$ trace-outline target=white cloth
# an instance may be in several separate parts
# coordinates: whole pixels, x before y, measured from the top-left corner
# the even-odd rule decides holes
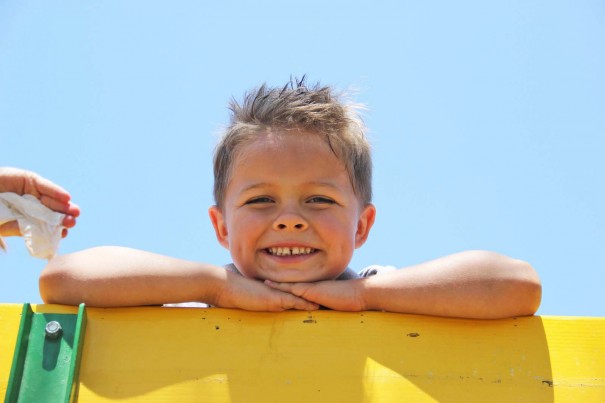
[[[29,251],[32,256],[44,259],[49,259],[56,255],[62,235],[64,214],[58,213],[46,207],[35,197],[31,195],[25,195],[21,196],[15,193],[6,192],[0,194],[0,225],[15,220],[17,221],[22,235]]]

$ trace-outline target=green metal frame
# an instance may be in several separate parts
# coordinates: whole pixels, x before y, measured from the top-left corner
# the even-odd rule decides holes
[[[30,304],[25,303],[23,308],[20,326],[9,380],[4,403],[23,402],[73,402],[77,400],[79,381],[79,371],[86,324],[86,314],[85,305],[81,303],[77,314],[33,313]],[[58,337],[54,338],[47,336],[45,329],[48,323],[53,321],[59,322],[62,330]]]

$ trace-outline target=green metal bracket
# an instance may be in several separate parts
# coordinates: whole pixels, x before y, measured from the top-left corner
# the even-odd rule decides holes
[[[81,303],[77,314],[33,313],[30,304],[25,303],[23,307],[22,317],[9,380],[4,403],[29,402],[77,402],[79,369],[86,325],[86,314],[85,305]]]

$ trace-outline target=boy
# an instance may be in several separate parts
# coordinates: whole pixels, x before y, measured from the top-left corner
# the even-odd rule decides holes
[[[40,277],[41,295],[46,303],[76,304],[83,302],[93,306],[131,306],[199,301],[219,307],[272,311],[289,309],[314,310],[321,306],[344,311],[374,310],[472,318],[496,318],[534,314],[540,304],[541,288],[537,274],[527,263],[489,252],[465,252],[397,271],[365,270],[363,277],[347,268],[354,250],[365,243],[374,222],[376,208],[371,203],[371,167],[370,150],[354,105],[341,102],[328,87],[309,86],[303,81],[291,82],[282,89],[262,87],[246,95],[241,105],[235,102],[231,104],[232,120],[214,154],[215,204],[208,211],[219,243],[230,251],[234,263],[227,268],[181,260],[130,249],[114,247],[96,248],[52,259]]]

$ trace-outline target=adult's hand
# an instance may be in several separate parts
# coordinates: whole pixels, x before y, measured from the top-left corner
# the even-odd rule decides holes
[[[64,189],[58,185],[34,172],[16,168],[6,167],[0,167],[0,193],[7,192],[12,192],[21,195],[29,194],[39,199],[43,205],[59,213],[65,214],[63,225],[65,228],[63,232],[63,237],[67,236],[68,228],[73,228],[80,213],[80,209],[76,204],[72,203],[70,194]],[[17,236],[21,235],[17,221],[11,221],[0,226],[0,236]]]

